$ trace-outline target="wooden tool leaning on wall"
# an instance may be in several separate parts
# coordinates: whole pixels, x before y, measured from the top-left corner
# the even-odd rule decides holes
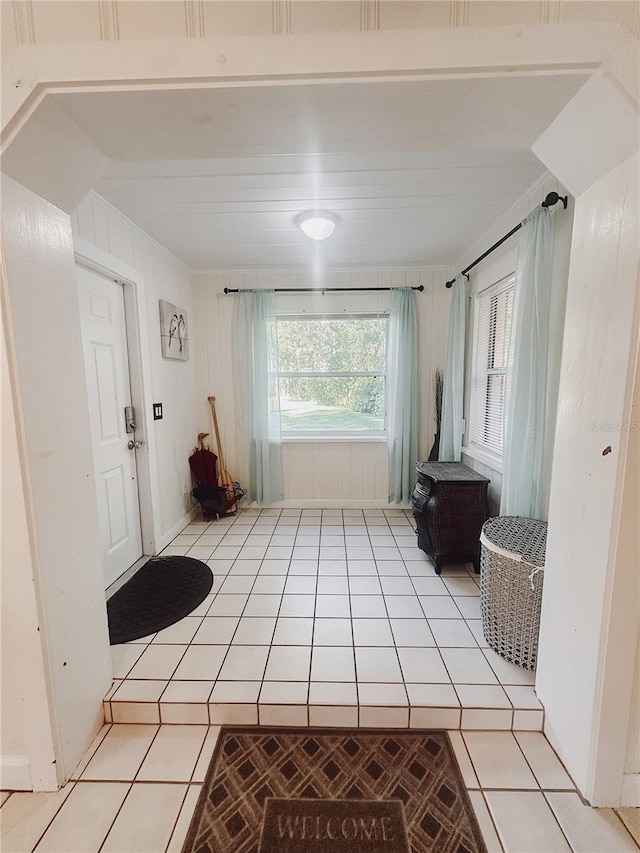
[[[215,396],[209,396],[208,400],[211,410],[217,448],[218,462],[218,485],[225,488],[230,499],[235,493],[232,479],[225,468],[224,459],[219,430],[215,405]],[[234,513],[237,508],[237,504],[235,503],[229,508],[228,512]]]

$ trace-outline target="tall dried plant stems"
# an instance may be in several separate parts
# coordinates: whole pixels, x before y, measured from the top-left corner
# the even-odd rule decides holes
[[[436,369],[434,377],[435,403],[436,427],[439,432],[440,429],[442,410],[443,386],[443,374],[440,369]]]

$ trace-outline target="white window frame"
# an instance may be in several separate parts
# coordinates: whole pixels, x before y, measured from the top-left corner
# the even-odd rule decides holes
[[[287,321],[308,321],[335,320],[380,319],[386,321],[385,355],[384,370],[380,371],[320,371],[316,372],[298,371],[294,372],[277,370],[275,374],[276,382],[281,378],[301,378],[305,379],[331,377],[382,377],[384,384],[384,426],[382,430],[286,430],[281,427],[281,442],[328,441],[364,441],[371,442],[387,440],[388,418],[387,406],[388,396],[388,357],[389,311],[365,311],[343,312],[291,314],[278,313],[276,322]]]
[[[477,460],[485,463],[498,470],[502,470],[502,464],[504,448],[504,427],[505,407],[510,367],[509,359],[503,368],[488,368],[489,350],[491,343],[490,326],[480,329],[481,312],[492,298],[510,290],[515,300],[515,272],[513,271],[477,292],[474,303],[473,341],[470,383],[469,418],[466,446],[463,451]],[[503,433],[502,444],[498,449],[493,442],[483,442],[480,436],[481,424],[486,424],[488,415],[487,399],[488,379],[489,375],[505,375],[507,380],[502,398],[502,423]],[[506,340],[507,352],[511,352],[510,341]]]

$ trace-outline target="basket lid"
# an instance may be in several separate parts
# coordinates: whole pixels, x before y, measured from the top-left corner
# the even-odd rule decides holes
[[[483,525],[481,535],[481,542],[491,550],[498,551],[514,560],[523,561],[535,566],[544,567],[546,549],[547,523],[541,520],[515,516],[499,516],[488,520]]]

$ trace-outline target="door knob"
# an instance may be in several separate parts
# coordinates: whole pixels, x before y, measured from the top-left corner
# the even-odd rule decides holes
[[[136,440],[129,440],[127,444],[128,449],[131,450],[139,449],[140,447],[144,446],[145,442],[144,439],[140,439]]]

